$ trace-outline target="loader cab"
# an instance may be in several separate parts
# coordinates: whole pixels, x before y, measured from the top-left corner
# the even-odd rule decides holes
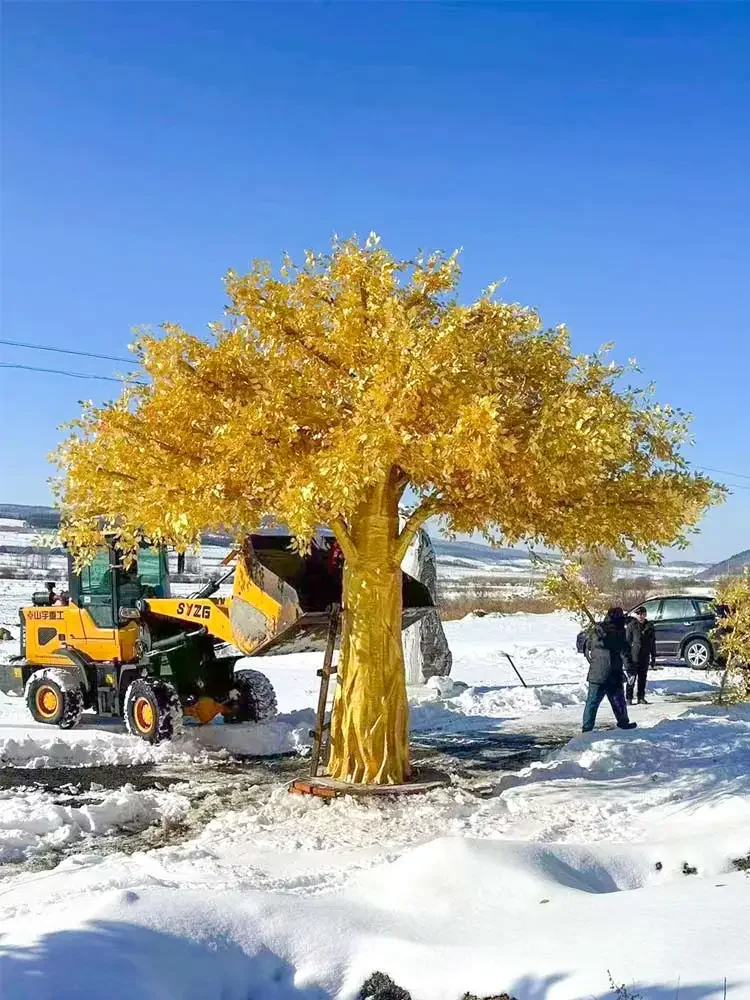
[[[70,598],[73,604],[86,610],[99,628],[116,628],[137,616],[137,602],[146,597],[170,597],[167,555],[165,548],[144,545],[140,548],[136,562],[127,567],[123,563],[121,554],[114,543],[99,549],[94,558],[80,573],[74,573],[73,558],[69,557]]]

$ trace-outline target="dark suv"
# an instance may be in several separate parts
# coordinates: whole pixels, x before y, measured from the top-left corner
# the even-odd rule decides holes
[[[638,605],[646,608],[648,619],[654,626],[657,657],[663,658],[682,658],[695,669],[708,669],[717,658],[714,639],[710,634],[717,624],[717,617],[721,614],[711,597],[679,595],[651,598]],[[588,630],[584,630],[577,636],[577,651],[588,655]],[[632,616],[635,609],[627,613]]]

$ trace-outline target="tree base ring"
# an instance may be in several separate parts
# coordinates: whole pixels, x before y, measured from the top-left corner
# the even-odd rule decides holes
[[[383,784],[362,784],[345,782],[326,776],[299,778],[291,782],[289,789],[290,793],[310,795],[326,799],[330,799],[345,795],[354,795],[359,797],[420,794],[450,785],[451,781],[448,774],[431,768],[415,768],[412,779],[402,784],[391,785]]]

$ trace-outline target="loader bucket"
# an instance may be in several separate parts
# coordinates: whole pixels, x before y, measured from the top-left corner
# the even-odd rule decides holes
[[[246,544],[239,555],[235,572],[233,595],[229,610],[230,623],[235,644],[248,655],[269,638],[293,625],[302,613],[295,589],[257,558],[257,554],[251,544]]]
[[[328,608],[342,601],[343,566],[335,548],[333,535],[319,532],[308,554],[303,556],[291,549],[292,535],[277,533],[261,533],[250,536],[252,557],[245,561],[251,564],[250,575],[254,583],[284,607],[274,634],[253,644],[251,636],[246,631],[248,624],[252,633],[253,615],[236,622],[241,639],[250,638],[240,646],[253,656],[282,654],[294,652],[321,651],[325,648],[329,619]],[[402,597],[403,603],[402,628],[406,628],[429,612],[435,606],[426,587],[405,572],[402,576]],[[233,609],[239,595],[236,582]],[[244,617],[245,609],[238,609]]]

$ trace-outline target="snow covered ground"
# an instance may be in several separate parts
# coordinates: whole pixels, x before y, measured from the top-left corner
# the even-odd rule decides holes
[[[196,775],[238,753],[271,753],[303,747],[317,690],[316,655],[279,658],[262,663],[277,689],[282,716],[265,727],[192,727],[172,745],[151,748],[92,716],[74,732],[51,731],[30,722],[17,698],[0,700],[0,773],[15,779],[0,795],[0,889],[0,998],[11,1000],[166,998],[170,1000],[318,1000],[354,997],[371,971],[384,971],[419,1000],[458,1000],[467,990],[484,997],[507,991],[520,1000],[614,997],[609,978],[646,1000],[704,1000],[726,997],[750,999],[750,881],[739,860],[750,856],[750,709],[712,706],[717,677],[671,665],[652,674],[648,706],[632,710],[640,729],[625,733],[614,729],[605,706],[595,734],[579,734],[586,664],[574,651],[576,623],[563,614],[472,617],[445,625],[454,658],[453,678],[410,691],[414,745],[438,750],[451,783],[426,795],[387,801],[341,798],[329,803],[289,794],[283,779],[246,787],[197,826],[190,820]],[[50,769],[106,766],[173,768],[185,781],[165,788],[93,788],[83,798],[43,790],[37,780]],[[513,772],[492,764],[493,745],[556,733],[559,748],[545,759]],[[150,825],[188,825],[190,834],[154,849],[118,850],[118,833]],[[504,654],[508,653],[529,686],[523,688]],[[480,761],[474,749],[490,747]]]

